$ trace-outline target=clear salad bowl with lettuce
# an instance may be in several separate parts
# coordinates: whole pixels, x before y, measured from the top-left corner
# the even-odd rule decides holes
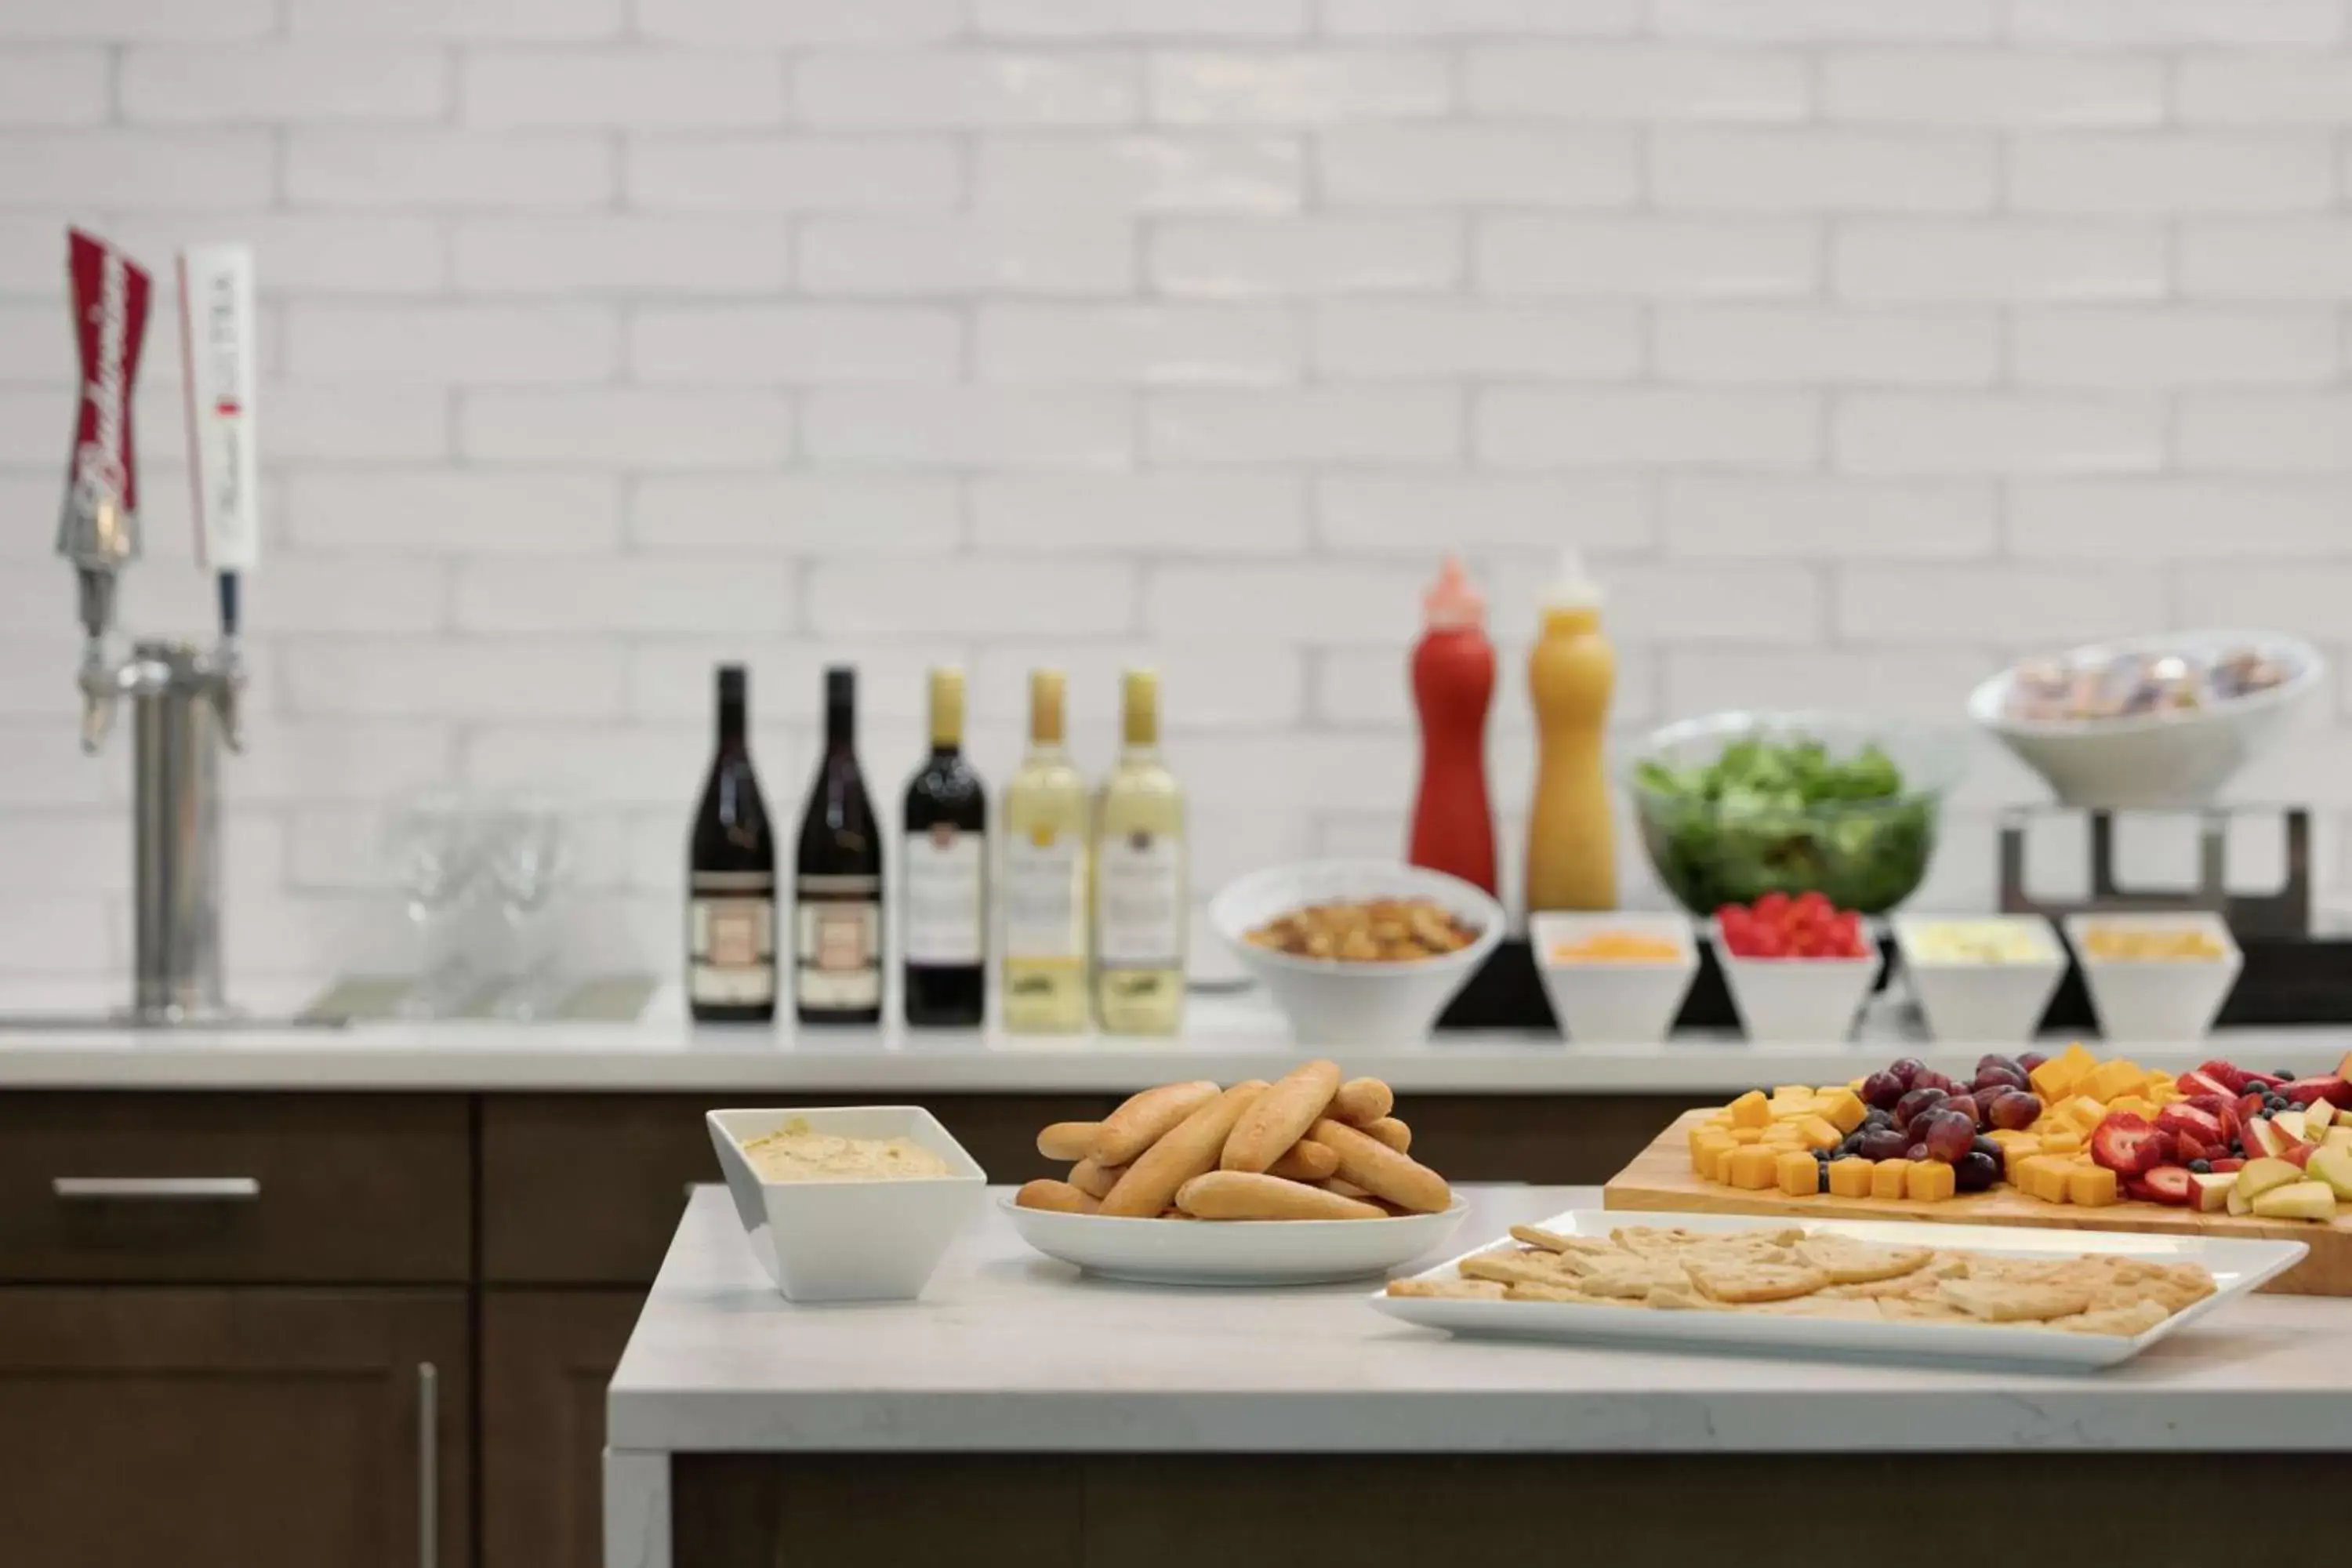
[[[1734,711],[1670,725],[1654,732],[1632,763],[1627,778],[1649,858],[1663,884],[1695,913],[1709,914],[1726,903],[1748,903],[1768,892],[1820,891],[1840,908],[1876,915],[1902,903],[1925,878],[1936,846],[1941,800],[1961,774],[1963,752],[1956,736],[1926,729],[1826,713]]]

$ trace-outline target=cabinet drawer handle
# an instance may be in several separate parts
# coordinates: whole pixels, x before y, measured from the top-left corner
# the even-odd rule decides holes
[[[420,1568],[436,1568],[438,1516],[437,1441],[438,1376],[436,1364],[426,1361],[417,1364],[418,1403],[418,1521],[419,1540],[417,1561]]]
[[[260,1194],[259,1180],[247,1176],[218,1177],[57,1177],[51,1182],[54,1195],[63,1201],[243,1202],[257,1200]]]

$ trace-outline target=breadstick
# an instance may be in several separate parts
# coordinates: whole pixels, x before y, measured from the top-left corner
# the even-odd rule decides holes
[[[1170,1205],[1184,1182],[1216,1167],[1218,1157],[1234,1128],[1252,1102],[1269,1087],[1262,1080],[1248,1080],[1236,1085],[1200,1107],[1137,1157],[1101,1204],[1104,1215],[1152,1217]]]
[[[1090,1121],[1066,1121],[1049,1125],[1039,1132],[1036,1145],[1040,1154],[1048,1159],[1059,1162],[1075,1162],[1087,1158],[1100,1128],[1100,1123]]]
[[[1362,1187],[1337,1176],[1320,1181],[1316,1184],[1321,1189],[1341,1196],[1360,1201],[1376,1201],[1373,1194]]]
[[[1337,1155],[1324,1145],[1303,1140],[1286,1152],[1269,1167],[1266,1173],[1295,1182],[1318,1182],[1333,1175],[1337,1168]]]
[[[1078,1161],[1072,1168],[1067,1178],[1068,1184],[1097,1200],[1107,1195],[1123,1172],[1123,1168],[1105,1168],[1090,1159]]]
[[[1129,1164],[1162,1136],[1202,1107],[1215,1101],[1220,1094],[1216,1085],[1208,1079],[1160,1086],[1132,1096],[1100,1124],[1092,1145],[1084,1153],[1105,1167]]]
[[[1016,1195],[1016,1206],[1071,1214],[1095,1214],[1098,1208],[1097,1200],[1066,1183],[1039,1178],[1025,1184]]]
[[[1218,1163],[1223,1170],[1263,1173],[1285,1154],[1324,1113],[1339,1088],[1342,1071],[1335,1062],[1318,1059],[1300,1066],[1256,1098],[1227,1140]]]
[[[1386,1083],[1375,1078],[1357,1078],[1341,1084],[1334,1098],[1328,1113],[1332,1119],[1349,1125],[1360,1127],[1390,1115],[1394,1104],[1394,1093]]]
[[[1412,1135],[1408,1123],[1389,1115],[1363,1124],[1361,1131],[1400,1153],[1409,1152]]]
[[[1416,1212],[1441,1213],[1451,1205],[1451,1192],[1444,1177],[1354,1128],[1325,1119],[1312,1129],[1313,1141],[1329,1145],[1339,1157],[1339,1175],[1382,1198]]]
[[[1386,1212],[1373,1205],[1344,1198],[1315,1187],[1265,1174],[1219,1170],[1199,1175],[1187,1182],[1178,1193],[1178,1206],[1202,1219],[1233,1221],[1347,1220],[1386,1218]]]

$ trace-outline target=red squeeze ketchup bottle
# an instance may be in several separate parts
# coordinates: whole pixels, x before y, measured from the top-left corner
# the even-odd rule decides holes
[[[1458,877],[1495,895],[1497,890],[1496,837],[1485,766],[1485,729],[1496,679],[1496,655],[1484,629],[1485,603],[1455,558],[1449,558],[1424,600],[1425,629],[1412,656],[1412,683],[1423,736],[1422,770],[1411,827],[1410,863]]]

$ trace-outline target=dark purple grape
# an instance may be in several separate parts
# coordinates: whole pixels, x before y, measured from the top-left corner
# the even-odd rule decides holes
[[[1903,1083],[1906,1089],[1915,1085],[1920,1074],[1927,1070],[1925,1064],[1917,1058],[1906,1058],[1896,1060],[1885,1070]]]
[[[1921,1087],[1907,1091],[1894,1108],[1894,1116],[1897,1125],[1906,1127],[1922,1113],[1939,1105],[1949,1098],[1946,1090],[1930,1087]]]
[[[1939,1109],[1968,1116],[1972,1128],[1981,1121],[1980,1101],[1971,1094],[1960,1094],[1948,1099]]]
[[[2015,1058],[2000,1053],[1988,1053],[1978,1059],[1975,1070],[1979,1079],[1990,1069],[1998,1068],[2017,1073],[2022,1079],[2023,1071]]]
[[[1907,1090],[1909,1085],[1894,1072],[1883,1070],[1871,1075],[1864,1080],[1859,1094],[1867,1106],[1884,1109],[1895,1106]]]
[[[1874,1161],[1893,1159],[1904,1157],[1910,1142],[1908,1134],[1891,1126],[1864,1131],[1854,1152],[1862,1157]]]
[[[1987,1121],[1992,1128],[2021,1131],[2032,1126],[2042,1114],[2042,1105],[2039,1097],[2030,1092],[2014,1091],[1996,1097],[1985,1109]]]
[[[2036,1052],[2025,1052],[2017,1058],[2018,1065],[2030,1074],[2047,1061],[2047,1055]]]
[[[1973,1119],[1939,1107],[1919,1118],[1913,1130],[1930,1157],[1955,1165],[1972,1150],[1977,1131]]]
[[[1997,1160],[2001,1160],[2005,1154],[2000,1144],[1981,1134],[1976,1138],[1972,1146],[1974,1152],[1986,1154]]]
[[[1914,1088],[1927,1087],[1940,1089],[1948,1095],[1954,1095],[1961,1092],[1962,1087],[1957,1080],[1945,1074],[1930,1070],[1916,1076],[1914,1080]]]
[[[2023,1089],[2030,1086],[2026,1074],[2011,1066],[1992,1066],[1980,1068],[1975,1076],[1972,1089],[1979,1092],[1999,1088]]]
[[[1978,1192],[1989,1190],[1999,1181],[2002,1173],[2001,1161],[1980,1151],[1971,1151],[1954,1165],[1955,1188],[1962,1192]]]
[[[1906,1148],[1904,1157],[1914,1162],[1927,1159],[1928,1152],[1924,1142],[1914,1142]]]

